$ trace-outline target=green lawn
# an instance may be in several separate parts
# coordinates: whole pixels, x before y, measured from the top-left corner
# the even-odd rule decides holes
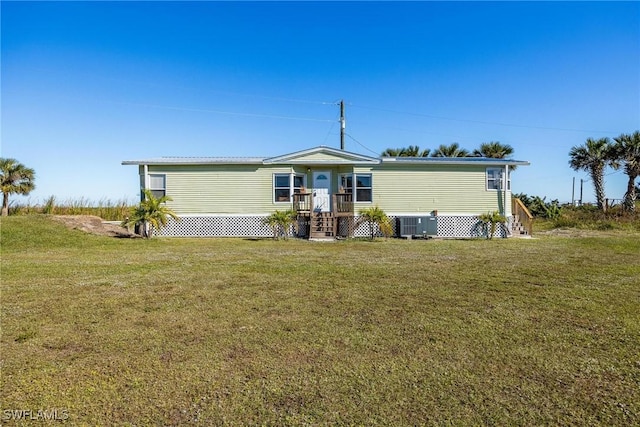
[[[575,238],[549,236],[526,240],[345,241],[334,243],[231,239],[114,239],[71,231],[41,216],[2,218],[1,361],[2,374],[0,415],[6,420],[9,409],[62,410],[73,424],[102,425],[222,425],[542,425],[640,425],[640,233],[621,231]]]

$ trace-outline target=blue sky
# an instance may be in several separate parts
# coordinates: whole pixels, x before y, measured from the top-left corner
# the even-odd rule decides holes
[[[532,166],[519,168],[513,176],[512,190],[570,202],[574,176],[578,198],[580,178],[588,179],[586,173],[572,171],[568,165],[568,151],[588,138],[612,137],[640,129],[640,2],[321,2],[1,2],[1,156],[14,158],[37,171],[37,189],[29,195],[32,203],[53,195],[58,199],[129,199],[134,201],[138,193],[137,168],[121,165],[121,161],[161,156],[273,156],[321,145],[339,147],[338,100],[345,99],[347,123],[346,150],[377,155],[387,148],[415,145],[428,149],[455,142],[472,151],[482,142],[497,141],[514,146],[516,159],[530,161]],[[607,171],[607,198],[623,198],[626,180],[623,172]],[[594,200],[592,186],[584,183],[584,201]]]

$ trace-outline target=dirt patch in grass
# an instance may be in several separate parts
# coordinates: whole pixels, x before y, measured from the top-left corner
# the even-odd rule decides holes
[[[136,234],[128,231],[126,228],[122,227],[118,224],[106,223],[98,216],[86,215],[52,215],[51,218],[56,221],[62,223],[70,229],[75,229],[92,234],[112,237],[125,238],[129,238],[140,237]]]
[[[567,228],[556,228],[548,230],[537,231],[533,234],[536,236],[548,236],[563,237],[574,238],[597,237],[612,237],[618,235],[620,235],[620,231],[612,230],[597,230],[589,229]],[[633,231],[629,233],[634,234]]]

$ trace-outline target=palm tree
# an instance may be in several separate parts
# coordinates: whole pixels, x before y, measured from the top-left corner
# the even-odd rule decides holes
[[[494,237],[496,230],[498,224],[505,224],[507,221],[506,217],[502,215],[497,211],[485,213],[479,216],[479,220],[483,225],[485,229],[486,238],[490,240]]]
[[[370,231],[370,239],[374,241],[375,235],[375,225],[377,225],[381,232],[386,236],[392,235],[393,229],[390,220],[384,211],[377,206],[373,207],[365,208],[359,211],[360,217],[358,225],[363,222],[368,222]]]
[[[513,147],[507,144],[502,144],[497,141],[490,141],[492,142],[482,143],[478,149],[474,149],[471,156],[502,159],[510,159],[514,151]],[[512,171],[516,170],[517,166],[511,165],[509,169]]]
[[[448,145],[441,144],[431,155],[431,157],[468,157],[469,153],[466,149],[460,148],[459,143],[455,143]]]
[[[431,149],[425,149],[421,151],[419,146],[409,145],[408,147],[398,148],[389,148],[385,150],[382,154],[383,157],[428,157]]]
[[[401,148],[388,148],[380,155],[383,157],[399,157],[403,151],[405,149]]]
[[[572,147],[569,153],[570,159],[569,164],[571,168],[577,171],[584,170],[588,172],[593,182],[598,208],[602,210],[606,210],[605,201],[604,176],[604,170],[607,165],[614,165],[610,139],[608,138],[602,138],[595,140],[588,137],[584,145]]]
[[[294,209],[290,209],[286,211],[281,211],[277,210],[273,213],[265,218],[263,221],[264,224],[269,226],[272,228],[274,235],[274,240],[278,240],[279,236],[283,234],[285,241],[289,235],[289,231],[292,225],[294,225],[297,220],[297,213]]]
[[[482,143],[479,148],[474,150],[472,156],[481,157],[503,159],[511,158],[514,150],[510,145],[506,144],[502,144],[497,141],[490,141],[492,142]]]
[[[163,196],[157,199],[149,189],[144,189],[143,191],[145,198],[132,212],[130,216],[121,223],[122,227],[141,226],[142,232],[142,236],[146,238],[150,238],[152,234],[150,227],[158,231],[168,223],[169,217],[175,220],[179,220],[179,218],[173,211],[166,207],[165,203],[172,200],[169,196]]]
[[[10,158],[0,158],[0,184],[3,195],[3,202],[1,216],[8,216],[9,194],[15,194],[28,195],[35,187],[35,174],[34,170],[25,166],[14,159]]]
[[[640,131],[636,131],[632,134],[623,134],[614,139],[615,143],[613,147],[614,158],[624,165],[624,171],[628,178],[627,189],[625,193],[623,205],[624,209],[630,212],[635,212],[635,206],[636,193],[635,180],[640,174]]]

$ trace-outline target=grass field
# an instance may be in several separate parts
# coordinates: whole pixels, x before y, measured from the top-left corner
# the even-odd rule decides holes
[[[74,424],[101,425],[484,425],[639,425],[640,417],[640,233],[611,231],[573,238],[546,236],[535,239],[441,241],[346,241],[334,243],[231,239],[116,239],[70,231],[41,215],[1,219],[2,292],[1,415],[6,422],[11,410],[60,410]]]

